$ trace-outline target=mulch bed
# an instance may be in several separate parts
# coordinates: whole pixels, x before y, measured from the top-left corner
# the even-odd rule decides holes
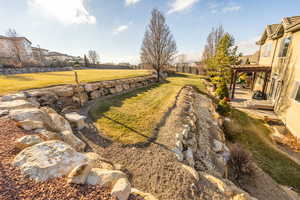
[[[69,185],[64,178],[58,178],[50,180],[46,182],[38,183],[23,176],[18,169],[15,168],[10,164],[19,151],[19,150],[15,148],[14,142],[16,139],[29,134],[19,128],[17,123],[6,118],[0,118],[0,200],[52,200],[56,199],[63,200],[95,200],[93,199],[102,200],[116,200],[115,198],[111,197],[109,188],[102,188],[98,186],[84,185],[83,186],[77,185]],[[142,198],[131,195],[129,200],[142,200]]]

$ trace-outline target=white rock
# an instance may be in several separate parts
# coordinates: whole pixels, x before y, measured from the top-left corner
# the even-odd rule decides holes
[[[185,159],[187,160],[189,165],[193,167],[194,167],[194,163],[195,165],[194,160],[193,152],[191,148],[188,148],[188,150],[184,152]]]
[[[35,105],[25,100],[12,100],[14,101],[10,101],[0,102],[0,110],[8,110],[19,109],[32,108],[36,107]]]
[[[41,108],[41,110],[48,114],[53,123],[51,128],[56,131],[59,132],[68,131],[72,133],[72,129],[68,121],[60,115],[54,110],[52,108],[46,107]]]
[[[176,148],[181,151],[183,151],[183,145],[181,141],[177,141],[176,144]]]
[[[87,177],[89,173],[93,166],[87,163],[83,164],[81,164],[74,168],[69,175],[68,174],[67,181],[68,183],[79,184],[85,184]]]
[[[179,141],[183,141],[183,135],[181,133],[177,133],[176,135],[176,139]]]
[[[188,171],[195,179],[197,181],[201,180],[200,179],[200,177],[197,171],[193,168],[187,165],[184,165],[183,163],[182,167]]]
[[[38,129],[34,131],[36,132],[35,133],[39,134],[41,137],[47,141],[50,140],[60,140],[61,138],[59,134],[55,132],[50,131],[43,129]]]
[[[70,145],[75,149],[80,152],[84,151],[86,144],[73,134],[73,132],[68,131],[64,131],[59,133],[61,139],[65,142]]]
[[[177,148],[174,148],[172,151],[174,152],[178,160],[178,161],[182,162],[184,158],[184,156],[182,152],[182,151]]]
[[[86,91],[89,92],[97,90],[99,88],[99,84],[87,84],[84,86]]]
[[[119,200],[127,200],[131,192],[131,185],[127,178],[121,178],[117,180],[117,181],[114,185],[111,191],[111,193],[112,197],[116,197]]]
[[[144,200],[157,200],[152,194],[143,192],[135,188],[131,188],[131,193],[134,194],[138,195],[142,197],[143,197]]]
[[[213,141],[213,151],[217,153],[222,152],[223,152],[224,148],[224,144],[221,142],[215,139]]]
[[[11,110],[10,113],[10,117],[15,120],[18,121],[32,120],[37,121],[45,121],[49,122],[51,120],[48,115],[41,110],[37,108],[24,108],[26,109],[21,109]]]
[[[116,92],[118,93],[123,91],[122,85],[118,85],[114,88],[116,88]]]
[[[7,110],[0,110],[0,117],[5,116],[9,114],[9,111]]]
[[[34,130],[36,129],[40,129],[44,128],[44,123],[41,121],[27,120],[23,120],[25,121],[20,121],[19,123],[22,128],[28,131]]]
[[[112,170],[101,169],[97,168],[93,168],[90,172],[85,183],[93,185],[98,185],[104,187],[111,187],[115,184],[118,179],[123,178],[127,178],[126,174],[120,171]]]
[[[92,92],[91,93],[90,95],[92,99],[96,99],[102,96],[102,95],[101,91],[97,90]]]
[[[78,114],[79,113],[73,112],[71,113],[69,113],[65,115],[66,119],[71,122],[75,123],[79,131],[80,130],[81,130],[86,127],[85,121],[83,121],[87,118],[86,117]]]
[[[72,87],[58,87],[58,88],[53,91],[59,96],[62,97],[69,97],[73,96],[74,92]]]
[[[51,178],[60,177],[64,176],[69,174],[72,169],[79,165],[87,162],[87,158],[82,154],[77,152],[69,145],[61,141],[52,140],[52,141],[43,142],[27,148],[20,152],[15,158],[13,162],[13,166],[19,167],[22,173],[37,181],[45,181]]]
[[[24,100],[26,99],[26,95],[25,94],[21,92],[21,93],[10,94],[2,97],[1,100],[4,101],[9,101],[20,100]]]
[[[20,149],[24,149],[26,148],[42,142],[44,141],[38,136],[36,135],[27,135],[29,136],[24,136],[16,140],[16,147]]]
[[[185,140],[186,139],[187,139],[189,135],[189,130],[190,132],[189,128],[185,128],[182,132],[182,134]]]

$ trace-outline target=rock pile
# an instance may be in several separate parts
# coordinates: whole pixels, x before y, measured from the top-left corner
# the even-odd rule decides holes
[[[86,127],[85,121],[86,117],[82,116],[75,112],[67,112],[63,117],[60,113],[69,106],[71,106],[79,99],[80,103],[103,96],[122,92],[134,88],[145,86],[155,81],[155,77],[150,76],[130,79],[113,81],[106,81],[98,83],[86,84],[79,86],[63,86],[29,91],[3,96],[0,101],[0,117],[6,116],[18,122],[18,125],[25,130],[34,134],[32,134],[18,138],[15,142],[16,147],[22,150],[15,158],[12,164],[20,169],[23,174],[37,181],[45,181],[52,178],[67,176],[68,182],[76,184],[89,184],[112,188],[111,195],[120,200],[127,200],[132,190],[131,185],[126,174],[120,171],[103,168],[96,168],[96,160],[101,160],[100,155],[93,153],[83,153],[86,145],[86,144],[74,135],[71,123],[78,131]],[[104,163],[101,167],[109,165]]]
[[[218,197],[218,199],[232,199],[255,200],[250,195],[237,187],[231,182],[228,180],[223,179],[226,167],[226,159],[228,159],[230,155],[229,150],[225,143],[225,137],[221,127],[223,123],[223,119],[216,111],[215,106],[211,99],[204,95],[198,93],[191,87],[185,87],[184,97],[185,101],[183,115],[185,115],[182,131],[176,134],[176,143],[173,150],[178,160],[184,164],[183,166],[195,179],[198,184],[201,185],[202,197],[204,199],[210,199],[214,196]]]

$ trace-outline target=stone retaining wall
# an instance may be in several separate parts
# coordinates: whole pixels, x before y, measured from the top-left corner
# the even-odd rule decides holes
[[[71,110],[71,111],[78,110],[82,105],[91,100],[97,99],[97,98],[129,91],[138,88],[147,86],[151,84],[155,83],[156,79],[154,75],[147,75],[149,76],[144,76],[132,78],[115,80],[105,81],[90,83],[83,83],[79,85],[68,85],[49,87],[50,88],[35,89],[22,92],[19,93],[20,96],[24,96],[31,101],[39,103],[42,106],[47,106],[52,108],[58,112],[62,112],[66,113]],[[16,94],[12,95],[8,95],[1,98],[5,99],[12,98],[16,97]]]
[[[84,67],[61,67],[33,67],[15,68],[9,68],[1,67],[0,65],[0,75],[20,74],[31,73],[49,72],[64,71],[80,70],[85,69],[129,69],[127,70],[131,69],[131,68],[124,66],[106,66],[98,65],[100,66],[94,65],[96,66]]]

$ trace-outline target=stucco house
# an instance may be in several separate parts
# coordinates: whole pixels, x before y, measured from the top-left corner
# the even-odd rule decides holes
[[[285,17],[281,23],[269,25],[266,28],[257,44],[260,45],[259,65],[271,67],[271,73],[265,77],[267,73],[263,73],[257,78],[255,86],[256,89],[262,89],[261,80],[267,78],[268,82],[266,93],[269,99],[273,101],[274,106],[274,110],[283,121],[291,132],[296,136],[300,138],[300,16]]]
[[[12,37],[0,36],[0,64],[7,65],[13,65],[22,66],[22,64],[30,63],[34,61],[33,56],[33,54],[31,44],[32,44],[27,38],[23,37]]]
[[[34,60],[36,60],[39,64],[43,66],[46,65],[47,65],[46,58],[48,56],[49,52],[49,50],[38,47],[32,47],[32,49]]]

